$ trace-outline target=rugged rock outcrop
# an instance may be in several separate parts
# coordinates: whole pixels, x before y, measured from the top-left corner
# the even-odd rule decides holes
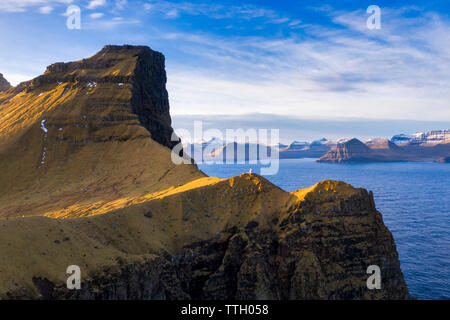
[[[4,91],[10,88],[11,86],[9,82],[2,76],[4,75],[0,73],[0,92],[3,91]]]
[[[42,248],[28,257],[32,262],[41,251],[59,260],[48,262],[61,268],[60,272],[35,272],[28,275],[35,289],[20,285],[5,294],[12,298],[34,297],[44,299],[408,299],[409,295],[400,267],[392,235],[384,225],[380,214],[375,207],[372,194],[362,189],[355,189],[343,182],[327,181],[289,195],[259,176],[245,174],[228,181],[223,181],[200,190],[190,190],[183,194],[175,194],[159,201],[150,201],[137,210],[122,210],[113,217],[114,224],[105,214],[94,220],[79,219],[71,225],[69,220],[64,220],[53,226],[41,221],[51,240],[58,238],[70,240]],[[81,265],[84,274],[82,290],[68,290],[59,276],[63,276],[64,264],[74,260]],[[165,226],[168,240],[178,241],[177,247],[148,245],[150,235],[143,233],[159,225]],[[381,268],[382,286],[381,290],[369,290],[366,285],[368,265],[377,265]],[[184,197],[190,198],[193,211],[183,205],[184,209],[168,211],[172,217],[164,217],[162,202],[177,203]],[[70,243],[87,246],[74,249],[72,259],[59,252],[71,248]],[[234,209],[221,201],[222,195],[238,204],[242,209]],[[109,229],[114,225],[120,226],[122,236],[100,229]],[[138,223],[141,227],[135,235],[126,234],[128,230]],[[1,230],[3,235],[14,226],[7,222]],[[42,243],[43,234],[32,235],[36,243]],[[100,253],[112,256],[101,263],[102,259],[94,256]],[[195,241],[184,232],[186,228],[196,236]],[[209,199],[199,201],[205,193]],[[118,252],[109,253],[114,248],[121,248]],[[157,240],[163,243],[166,239],[160,236]],[[77,255],[82,253],[86,258],[78,259]],[[170,221],[178,230],[171,229]],[[77,230],[80,234],[76,236],[71,233]],[[26,231],[27,222],[21,224]],[[86,228],[90,221],[95,225]],[[250,213],[259,207],[259,212]],[[269,203],[275,206],[272,210]]]
[[[132,108],[130,111],[137,115],[140,122],[151,134],[153,140],[167,147],[172,147],[178,142],[170,140],[173,132],[169,110],[168,94],[166,88],[167,79],[165,69],[165,59],[163,55],[145,46],[118,46],[108,45],[92,57],[80,61],[65,63],[56,63],[48,66],[45,73],[29,82],[21,83],[15,91],[20,92],[25,89],[28,93],[46,85],[63,84],[69,83],[71,88],[84,86],[94,91],[98,87],[100,91],[104,87],[111,86],[122,87],[126,90],[129,85],[131,97],[127,97],[127,101],[120,101],[127,104],[122,108]]]
[[[44,75],[0,94],[0,166],[3,170],[0,183],[0,298],[67,299],[409,299],[409,294],[401,271],[393,238],[375,207],[372,194],[342,182],[325,181],[310,188],[287,193],[256,174],[245,174],[229,179],[209,178],[192,163],[176,165],[172,162],[170,121],[162,55],[144,47],[108,46],[91,58],[76,62],[53,64]],[[66,289],[67,269],[70,265],[78,265],[82,273],[82,290]],[[381,269],[382,286],[380,290],[369,290],[366,285],[368,265],[378,265]]]

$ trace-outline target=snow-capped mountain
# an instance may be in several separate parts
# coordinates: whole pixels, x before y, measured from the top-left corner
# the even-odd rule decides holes
[[[406,144],[413,145],[434,145],[447,142],[445,141],[450,141],[450,130],[434,130],[426,133],[422,132],[418,132],[414,134],[401,134],[393,136],[391,139],[392,142],[398,145]]]

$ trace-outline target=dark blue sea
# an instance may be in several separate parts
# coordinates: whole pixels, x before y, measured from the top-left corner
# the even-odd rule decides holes
[[[382,213],[384,221],[394,236],[401,263],[401,267],[410,291],[411,295],[420,299],[450,299],[450,164],[430,163],[379,163],[357,164],[334,164],[318,163],[313,159],[282,159],[280,163],[280,168],[276,175],[265,177],[288,192],[309,186],[326,179],[342,180],[356,187],[362,187],[373,191],[378,211]],[[198,167],[208,175],[223,178],[231,177],[247,171],[252,168],[254,173],[259,173],[258,165],[238,164],[203,164]]]

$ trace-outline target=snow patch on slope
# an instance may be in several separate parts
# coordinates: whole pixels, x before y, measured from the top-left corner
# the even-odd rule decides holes
[[[45,119],[41,121],[41,128],[46,134],[48,131],[48,130],[45,126],[46,119]]]

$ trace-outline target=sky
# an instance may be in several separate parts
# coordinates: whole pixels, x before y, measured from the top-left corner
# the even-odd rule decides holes
[[[235,1],[101,0],[0,0],[0,72],[14,85],[43,73],[47,65],[59,61],[72,61],[91,56],[107,44],[126,44],[147,45],[165,55],[171,111],[175,127],[184,126],[196,119],[206,119],[211,126],[232,127],[251,123],[255,127],[270,126],[278,128],[283,139],[310,140],[324,136],[331,138],[346,136],[368,137],[450,128],[450,1],[433,0],[423,1],[370,0],[300,1],[286,0]],[[67,10],[73,4],[81,9],[81,29],[67,29]],[[370,4],[380,7],[380,29],[369,28],[367,22],[373,12],[366,12]]]

